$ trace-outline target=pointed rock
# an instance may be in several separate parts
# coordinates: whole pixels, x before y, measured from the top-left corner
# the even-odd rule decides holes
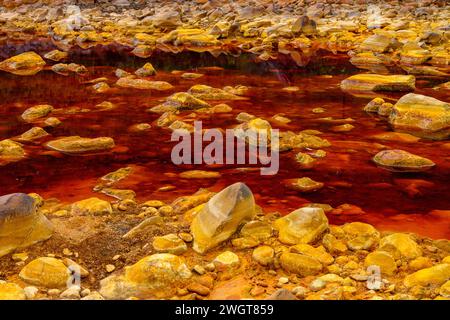
[[[234,234],[240,225],[252,219],[255,214],[255,204],[253,195],[250,189],[243,183],[239,182],[229,186],[211,198],[204,207],[194,218],[191,225],[191,229],[194,239],[193,249],[199,253],[203,253],[229,238],[233,234]]]

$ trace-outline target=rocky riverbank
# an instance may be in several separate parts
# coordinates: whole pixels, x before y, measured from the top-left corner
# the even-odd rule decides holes
[[[353,222],[338,226],[329,224],[325,214],[330,208],[324,204],[311,204],[282,216],[276,212],[265,212],[256,204],[252,193],[245,184],[236,183],[215,194],[203,189],[193,195],[182,197],[168,204],[158,200],[149,200],[139,203],[129,199],[113,203],[94,198],[63,206],[47,201],[36,195],[15,194],[1,197],[0,246],[1,257],[0,264],[0,298],[7,299],[235,299],[374,299],[450,299],[450,241],[431,239],[404,233],[380,232],[367,223]],[[26,241],[19,239],[22,232]],[[30,234],[25,230],[35,230]]]

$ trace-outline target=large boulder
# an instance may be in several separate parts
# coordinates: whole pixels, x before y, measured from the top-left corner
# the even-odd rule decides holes
[[[354,91],[411,91],[415,90],[415,77],[412,75],[389,75],[367,74],[357,74],[359,75],[354,75],[346,79],[341,82],[341,89],[345,90]]]
[[[450,104],[428,96],[410,93],[400,98],[394,106],[389,117],[389,122],[395,131],[405,132],[423,138],[441,140],[450,138]]]
[[[25,52],[0,62],[0,70],[6,71],[16,75],[26,76],[33,75],[42,70],[46,63],[39,55],[34,52],[30,51],[31,52]]]
[[[239,182],[229,186],[214,196],[207,202],[203,208],[194,218],[191,224],[191,229],[194,239],[193,249],[199,253],[203,253],[229,238],[235,233],[239,226],[253,218],[255,214],[255,204],[253,195],[250,189],[243,183]]]
[[[24,248],[40,241],[46,240],[51,237],[53,230],[51,223],[45,216],[37,212],[34,198],[22,193],[16,193],[0,197],[0,257],[5,255],[16,249]]]
[[[304,243],[306,244],[314,242],[328,229],[328,220],[322,208],[311,208],[307,207],[298,209],[279,219],[274,222],[274,227],[279,233],[279,240],[285,244],[292,245]]]

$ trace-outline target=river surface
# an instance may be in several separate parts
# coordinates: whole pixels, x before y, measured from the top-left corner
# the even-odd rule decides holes
[[[51,114],[63,121],[60,126],[47,130],[51,135],[47,140],[65,136],[100,137],[105,136],[114,138],[116,145],[113,151],[83,156],[71,156],[48,150],[41,144],[26,144],[27,158],[21,161],[0,165],[0,195],[15,192],[35,192],[46,198],[55,198],[68,203],[94,196],[113,200],[92,190],[101,176],[123,167],[133,167],[133,173],[114,187],[135,190],[138,200],[160,199],[170,201],[180,196],[192,194],[200,188],[209,188],[216,191],[236,181],[245,182],[254,193],[258,204],[267,212],[278,211],[285,214],[309,202],[329,204],[335,208],[345,203],[360,207],[364,214],[329,214],[330,221],[338,224],[349,221],[367,221],[381,229],[414,232],[435,238],[450,238],[450,212],[449,182],[450,178],[450,150],[443,147],[445,142],[421,140],[413,143],[374,140],[373,135],[391,131],[386,119],[364,112],[363,108],[373,97],[380,96],[393,103],[400,97],[401,93],[354,95],[342,91],[338,84],[349,75],[363,72],[351,66],[345,56],[322,53],[307,68],[300,68],[289,62],[256,62],[247,56],[235,58],[221,56],[217,60],[207,53],[173,55],[161,53],[147,59],[134,58],[125,51],[100,51],[87,50],[71,53],[69,61],[85,64],[90,72],[87,76],[63,76],[46,69],[33,76],[22,77],[0,72],[0,140],[20,135],[33,126],[20,120],[20,116],[25,109],[37,104],[51,104],[56,110]],[[276,114],[282,114],[293,121],[286,125],[271,121],[272,127],[296,132],[307,129],[320,130],[333,146],[324,149],[328,154],[310,170],[301,170],[295,160],[296,150],[281,154],[279,173],[273,176],[261,176],[259,170],[243,170],[235,166],[177,166],[172,163],[170,155],[174,143],[170,141],[171,130],[156,127],[154,122],[160,115],[145,110],[160,103],[170,94],[188,90],[193,84],[205,84],[215,87],[242,85],[248,86],[247,100],[223,101],[232,107],[233,111],[229,113],[185,117],[184,121],[202,120],[204,128],[232,128],[238,124],[235,118],[238,113],[246,112],[268,120]],[[376,167],[371,159],[378,150],[376,143],[395,149],[402,149],[430,159],[436,163],[436,167],[425,173],[394,173]],[[159,73],[150,79],[167,81],[175,87],[171,90],[159,92],[116,87],[114,70],[119,67],[132,72],[147,61],[151,61]],[[326,183],[325,187],[313,193],[302,194],[286,188],[283,179],[305,177]],[[449,101],[449,95],[433,89],[437,79],[418,78],[416,92]],[[220,171],[221,175],[219,179],[180,179],[177,174],[192,169]],[[352,118],[355,128],[349,132],[334,133],[331,128],[339,123],[323,122],[324,116],[339,119]],[[95,93],[85,81],[105,76],[112,88],[108,93]],[[185,80],[172,70],[179,70],[202,73],[204,77],[194,80]],[[139,123],[151,123],[152,129],[142,132],[132,132],[129,127]],[[94,106],[104,101],[109,101],[116,105],[114,109],[98,112]],[[295,93],[281,90],[287,86],[296,86],[301,89]],[[312,113],[313,108],[324,107],[325,113]],[[173,186],[169,192],[159,188]],[[216,65],[225,69],[208,68]]]

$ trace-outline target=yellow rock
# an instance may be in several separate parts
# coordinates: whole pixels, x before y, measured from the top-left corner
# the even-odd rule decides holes
[[[253,195],[250,189],[244,183],[235,183],[213,196],[206,204],[200,212],[196,214],[191,224],[191,229],[194,239],[193,249],[199,253],[203,253],[216,246],[220,243],[226,240],[235,233],[239,226],[253,218],[255,214],[255,205]]]
[[[427,257],[419,257],[412,260],[409,263],[409,268],[414,271],[417,271],[423,269],[428,268],[433,266],[433,263],[431,259]],[[450,259],[449,262],[447,263],[450,263]],[[443,263],[445,263],[444,260]]]
[[[25,300],[26,298],[24,291],[21,287],[13,283],[11,283],[5,282],[0,280],[0,300]]]
[[[27,283],[48,288],[62,288],[66,286],[68,281],[70,278],[70,271],[67,267],[61,260],[49,257],[41,257],[30,262],[23,268],[19,274],[20,278]]]
[[[170,107],[176,110],[187,110],[203,108],[210,108],[211,106],[207,103],[195,97],[188,93],[184,92],[180,92],[172,95],[167,98],[163,106]]]
[[[290,252],[304,255],[312,257],[316,259],[325,266],[330,264],[333,263],[334,259],[331,255],[327,253],[323,247],[315,248],[310,245],[306,244],[300,244],[290,247]]]
[[[94,197],[88,199],[82,200],[72,204],[71,211],[72,215],[97,215],[112,214],[112,208],[109,202]]]
[[[21,116],[24,121],[28,122],[32,122],[38,119],[46,116],[53,111],[53,107],[50,105],[37,105],[27,109]]]
[[[373,247],[378,244],[379,239],[380,235],[378,231],[372,226],[368,224],[359,222],[354,222],[343,225],[343,230],[345,233],[345,237],[347,240],[347,246],[352,250],[367,250]]]
[[[39,55],[34,52],[30,51],[31,52],[25,52],[0,62],[0,70],[12,73],[16,75],[26,76],[33,75],[42,70],[46,63]]]
[[[9,159],[19,159],[25,156],[25,152],[21,144],[18,143],[8,139],[7,139],[0,141],[0,158]]]
[[[441,286],[440,291],[439,290],[440,295],[446,298],[450,298],[450,280],[449,280]]]
[[[68,53],[66,52],[61,51],[57,50],[52,50],[44,55],[44,58],[54,61],[59,61],[66,58],[68,55]]]
[[[264,266],[268,265],[272,263],[274,259],[275,253],[273,248],[269,246],[260,246],[253,250],[252,256],[253,260]]]
[[[318,273],[322,270],[322,264],[316,259],[312,257],[304,255],[293,253],[283,253],[280,258],[280,263],[283,269],[286,271],[297,274],[301,276],[307,276],[314,275]]]
[[[342,241],[336,238],[333,234],[327,234],[323,236],[322,242],[325,248],[331,253],[336,254],[340,254],[345,253],[348,249],[346,244]]]
[[[124,77],[117,80],[116,85],[120,87],[126,88],[130,88],[146,90],[154,90],[163,91],[172,89],[173,87],[170,83],[163,81],[151,81],[143,79],[136,79],[129,77]]]
[[[360,74],[349,77],[341,82],[341,87],[343,90],[366,91],[411,91],[415,90],[415,77],[411,75],[388,75],[366,74]]]
[[[17,193],[0,197],[0,258],[16,249],[24,248],[40,241],[46,240],[51,237],[53,231],[53,227],[46,217],[36,211],[35,199],[25,194]]]
[[[175,255],[164,253],[160,254],[156,254],[143,258],[133,265],[125,268],[125,280],[136,283],[140,285],[147,285],[156,288],[165,289],[166,286],[175,284],[179,285],[185,280],[190,278],[192,274],[186,265],[183,259]]]
[[[445,257],[442,261],[442,263],[446,263],[450,264],[450,256]]]
[[[396,272],[397,268],[396,262],[390,254],[384,251],[380,251],[378,250],[368,254],[365,259],[365,265],[366,267],[373,266],[373,265],[378,266],[383,274],[390,275],[394,274]]]
[[[428,159],[408,152],[403,150],[383,150],[378,153],[374,156],[372,160],[380,167],[387,170],[397,172],[419,172],[428,170],[435,166],[434,162]]]
[[[422,256],[422,251],[420,247],[409,235],[400,233],[395,233],[381,239],[380,244],[380,250],[387,251],[389,252],[397,259],[411,260],[416,258]]]
[[[145,65],[137,70],[136,70],[135,74],[140,77],[144,77],[151,76],[156,74],[156,71],[151,63],[146,63]]]
[[[322,235],[324,231],[328,229],[328,220],[324,213],[323,209],[319,208],[309,208],[307,207],[298,209],[279,219],[274,222],[274,227],[279,233],[279,240],[286,244],[292,245],[304,243],[308,244],[317,240]]]
[[[378,113],[378,111],[382,104],[386,102],[381,98],[377,97],[372,100],[364,107],[364,111],[369,112],[373,112]]]
[[[423,138],[441,140],[447,139],[450,135],[450,104],[428,96],[410,93],[400,98],[394,106],[389,118],[389,122],[396,131],[405,132]]]
[[[163,252],[178,255],[183,253],[187,251],[187,247],[184,241],[181,239],[175,234],[170,234],[163,236],[159,237],[155,237],[152,244],[154,248],[157,252]]]
[[[84,138],[77,136],[72,136],[70,137],[65,137],[50,141],[45,145],[49,148],[61,152],[69,154],[79,154],[83,153],[103,151],[111,149],[115,146],[114,140],[109,137],[88,138]]]
[[[247,223],[241,228],[240,234],[245,237],[253,238],[259,241],[263,241],[268,240],[271,236],[273,232],[272,226],[268,223],[260,221],[251,221]]]
[[[414,273],[407,276],[404,280],[404,284],[407,288],[411,288],[415,286],[440,286],[450,279],[450,264],[439,264],[432,267],[420,270]]]
[[[221,89],[199,84],[200,85],[195,85],[191,87],[188,91],[188,93],[189,93],[195,97],[204,100],[240,100],[244,98],[242,98],[229,92],[222,89]]]

